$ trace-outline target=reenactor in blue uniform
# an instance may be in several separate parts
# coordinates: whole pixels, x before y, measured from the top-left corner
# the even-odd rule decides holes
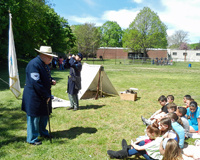
[[[68,86],[67,91],[70,102],[70,108],[69,106],[68,110],[73,109],[75,111],[79,109],[78,95],[77,95],[79,90],[76,86],[74,81],[73,78],[75,76],[80,78],[80,73],[82,69],[82,67],[81,60],[83,59],[83,55],[80,53],[79,53],[75,56],[70,57],[72,56],[67,57],[69,58],[67,62],[69,67],[70,67],[70,74],[68,78]]]
[[[46,128],[48,120],[48,114],[52,113],[51,94],[51,85],[56,85],[56,81],[52,78],[50,74],[50,70],[48,66],[51,62],[53,57],[57,57],[56,55],[52,54],[52,50],[50,46],[42,46],[41,45],[40,50],[35,49],[39,54],[36,58],[32,59],[28,64],[26,68],[26,83],[24,87],[23,97],[22,102],[22,110],[26,112],[27,116],[27,142],[34,145],[38,145],[42,144],[42,142],[38,140],[38,136],[49,138],[49,134],[47,129]],[[47,107],[48,104],[48,109]]]

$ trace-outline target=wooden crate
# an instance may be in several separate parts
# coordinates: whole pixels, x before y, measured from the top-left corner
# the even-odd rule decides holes
[[[120,98],[123,100],[127,100],[136,101],[137,97],[137,93],[132,94],[130,93],[120,93]]]

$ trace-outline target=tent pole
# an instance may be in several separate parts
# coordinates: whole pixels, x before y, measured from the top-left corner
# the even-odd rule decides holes
[[[99,89],[100,85],[100,81],[101,71],[101,66],[99,70],[99,75],[97,88],[97,92],[95,98],[95,100],[98,99]]]
[[[101,88],[100,95],[102,98],[102,91],[103,83],[102,85],[103,81],[103,75],[101,70],[101,77],[100,84]]]

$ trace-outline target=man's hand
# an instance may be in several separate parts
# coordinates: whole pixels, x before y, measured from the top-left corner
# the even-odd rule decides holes
[[[52,80],[52,85],[56,85],[56,80]]]
[[[49,97],[47,100],[47,104],[50,100],[50,99]]]

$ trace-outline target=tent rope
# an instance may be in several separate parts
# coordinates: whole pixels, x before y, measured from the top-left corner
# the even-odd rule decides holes
[[[9,85],[7,82],[0,78],[0,80]]]

